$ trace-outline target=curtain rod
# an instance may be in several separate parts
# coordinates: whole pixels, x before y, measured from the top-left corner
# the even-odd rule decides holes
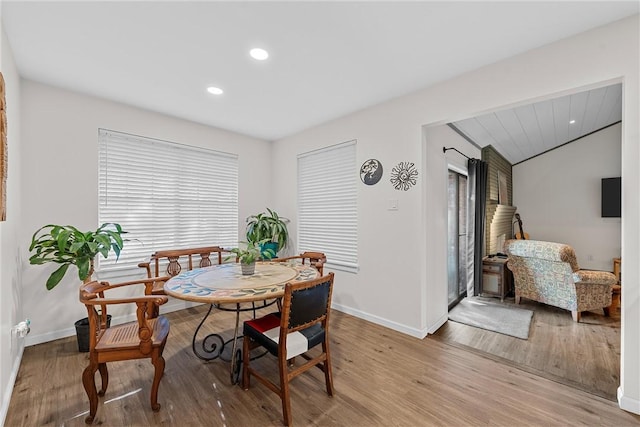
[[[473,159],[469,157],[455,148],[453,147],[451,147],[447,148],[443,146],[443,153],[446,153],[446,151],[451,150],[453,150],[457,152],[466,158],[470,160],[476,160],[478,159]]]

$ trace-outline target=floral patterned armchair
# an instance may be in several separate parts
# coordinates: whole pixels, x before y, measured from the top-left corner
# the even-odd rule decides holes
[[[612,286],[618,282],[612,273],[601,271],[580,270],[573,248],[569,245],[557,243],[531,240],[510,240],[505,242],[504,249],[508,257],[507,267],[513,272],[516,304],[522,297],[571,311],[574,322],[580,322],[581,312],[597,309],[603,309],[605,315],[609,316],[609,307],[612,301]]]

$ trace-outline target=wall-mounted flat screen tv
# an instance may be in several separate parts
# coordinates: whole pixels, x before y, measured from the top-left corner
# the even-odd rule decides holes
[[[614,178],[602,178],[601,204],[601,217],[621,217],[621,177],[616,177]]]

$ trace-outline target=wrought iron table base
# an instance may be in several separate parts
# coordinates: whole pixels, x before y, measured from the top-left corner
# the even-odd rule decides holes
[[[230,308],[224,307],[219,304],[211,304],[206,314],[199,324],[194,333],[192,341],[192,349],[194,354],[202,360],[209,361],[219,358],[226,362],[230,362],[230,383],[237,384],[239,380],[242,357],[241,350],[238,346],[238,339],[244,337],[238,334],[240,313],[248,311],[253,311],[253,317],[256,318],[256,310],[268,307],[277,302],[277,299],[270,302],[263,301],[261,305],[257,306],[253,302],[251,307],[242,308],[240,303],[235,304],[235,308]],[[214,307],[222,311],[234,311],[236,314],[234,332],[233,338],[225,340],[219,333],[212,333],[204,337],[200,344],[200,349],[196,343],[198,333],[211,313]],[[231,355],[228,359],[224,357],[223,352],[228,343],[232,343]],[[265,353],[252,357],[251,360],[262,357]]]

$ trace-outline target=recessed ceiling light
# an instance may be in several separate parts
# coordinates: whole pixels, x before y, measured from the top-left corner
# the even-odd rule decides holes
[[[251,57],[257,60],[265,60],[267,59],[269,55],[267,51],[263,49],[259,48],[254,48],[249,51]]]
[[[225,91],[217,87],[211,86],[207,88],[207,90],[208,92],[215,95],[220,95]]]
[[[573,124],[575,123],[575,120],[569,120],[571,121],[568,123]]]

